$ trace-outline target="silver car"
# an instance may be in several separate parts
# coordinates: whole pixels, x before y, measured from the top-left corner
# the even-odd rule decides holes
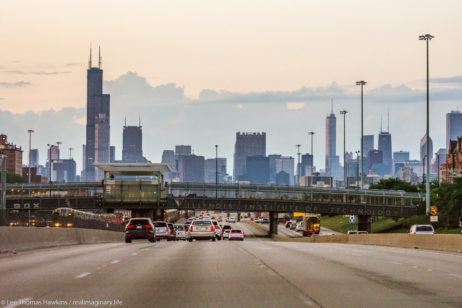
[[[216,239],[215,233],[215,229],[211,220],[197,220],[192,222],[189,228],[188,233],[188,239],[191,243],[193,239],[209,239],[213,241],[217,240]]]
[[[169,234],[170,234],[169,230],[168,225],[166,222],[162,221],[157,221],[153,224],[155,225],[156,233],[156,239],[161,240],[159,239],[164,239],[169,240]]]
[[[176,233],[176,240],[186,240],[187,233],[186,232],[185,225],[179,224],[175,224],[174,227],[174,229]]]
[[[435,234],[435,231],[432,225],[412,225],[409,232],[411,234]]]

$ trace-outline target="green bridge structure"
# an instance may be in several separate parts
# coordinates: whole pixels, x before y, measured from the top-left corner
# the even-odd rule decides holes
[[[270,185],[199,183],[168,183],[163,181],[163,173],[171,171],[167,164],[148,164],[94,164],[105,172],[104,181],[97,183],[7,184],[6,210],[50,210],[61,207],[108,212],[118,209],[132,210],[132,216],[145,216],[159,219],[165,209],[222,211],[229,212],[269,212],[270,220],[270,234],[277,233],[277,213],[296,212],[314,213],[334,215],[358,215],[358,230],[371,231],[372,216],[409,217],[417,213],[417,209],[425,198],[424,194],[400,191],[347,189]]]

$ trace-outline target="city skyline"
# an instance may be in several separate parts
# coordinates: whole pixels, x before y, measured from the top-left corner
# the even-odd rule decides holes
[[[363,78],[368,81],[365,91],[365,134],[377,134],[379,115],[389,109],[392,119],[393,150],[407,150],[414,159],[419,157],[419,141],[423,134],[425,53],[417,38],[419,34],[429,32],[438,37],[432,43],[431,66],[431,104],[430,133],[435,150],[445,147],[445,128],[441,124],[446,113],[457,108],[462,100],[461,82],[462,62],[458,62],[462,44],[449,38],[457,34],[459,2],[451,1],[444,6],[435,6],[436,0],[411,8],[394,1],[370,7],[360,0],[346,4],[338,0],[336,6],[327,4],[312,4],[296,1],[290,6],[281,2],[265,6],[260,3],[208,4],[176,6],[172,4],[144,4],[137,8],[121,3],[108,6],[104,0],[88,9],[89,3],[69,4],[71,9],[57,15],[45,5],[39,5],[33,1],[22,1],[27,7],[13,3],[6,4],[0,15],[1,23],[13,24],[18,16],[36,26],[21,25],[10,31],[0,30],[2,41],[10,48],[2,50],[0,68],[0,122],[5,123],[4,132],[21,145],[27,145],[25,130],[32,128],[36,130],[32,139],[33,147],[45,152],[47,143],[63,141],[63,146],[75,148],[74,157],[81,170],[82,145],[86,142],[80,128],[85,124],[85,70],[89,44],[102,45],[105,56],[105,72],[104,93],[111,93],[111,142],[118,150],[117,160],[122,146],[122,128],[119,124],[126,115],[132,120],[140,115],[154,116],[160,112],[167,115],[167,120],[144,125],[145,140],[157,140],[146,144],[145,155],[150,161],[160,161],[162,150],[177,144],[192,144],[197,152],[207,157],[214,157],[214,144],[220,144],[220,150],[228,160],[228,173],[233,167],[233,134],[237,131],[268,131],[268,153],[296,156],[293,144],[302,144],[301,153],[310,153],[306,132],[314,130],[314,164],[321,169],[324,165],[323,123],[318,119],[327,112],[330,99],[334,97],[336,108],[347,110],[347,152],[359,149],[358,127],[359,95],[353,81]],[[138,20],[114,36],[120,26],[115,17],[101,24],[97,8],[104,8],[110,16],[128,17],[126,12],[135,11],[139,13]],[[55,26],[62,22],[63,17],[70,24],[79,24],[72,39]],[[241,15],[243,23],[236,29],[227,29],[229,19]],[[169,135],[159,137],[157,131],[169,126]],[[357,23],[351,23],[352,13],[363,13]],[[380,24],[389,20],[392,15],[395,23],[385,28]],[[66,44],[55,44],[60,35],[66,35]],[[329,12],[329,18],[320,18],[318,12]],[[184,17],[193,32],[185,31]],[[153,17],[168,12],[169,19]],[[358,26],[367,25],[367,31],[357,31]],[[341,138],[337,138],[337,148],[342,148]],[[33,58],[24,51],[35,50]],[[209,7],[209,14],[201,10],[202,6]],[[330,27],[332,17],[336,22],[337,27]],[[267,34],[254,41],[255,34]],[[413,130],[403,129],[403,122]],[[207,28],[212,21],[216,28]],[[263,32],[260,23],[268,27]],[[311,40],[299,39],[309,35]],[[427,23],[431,13],[432,24]],[[163,27],[154,27],[159,22]]]

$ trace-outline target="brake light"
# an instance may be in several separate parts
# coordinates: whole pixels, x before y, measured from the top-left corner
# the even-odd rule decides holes
[[[166,228],[166,232],[169,232],[169,228]]]
[[[212,224],[211,229],[211,231],[214,231],[214,226]]]
[[[145,228],[149,228],[148,229],[153,227],[150,225],[145,225]]]
[[[125,228],[130,229],[132,229],[134,226],[133,225],[129,225]]]
[[[175,234],[175,231],[173,229],[172,234]]]
[[[193,226],[191,226],[189,230],[191,232],[193,232]]]

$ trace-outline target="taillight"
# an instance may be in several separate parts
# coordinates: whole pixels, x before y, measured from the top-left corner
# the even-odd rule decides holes
[[[175,231],[173,229],[172,234],[175,234]]]
[[[193,232],[193,226],[191,226],[189,230],[191,232]]]
[[[169,228],[166,228],[166,232],[169,232]]]
[[[125,228],[130,229],[132,229],[134,226],[133,225],[129,225]]]
[[[153,227],[150,225],[145,225],[145,228],[149,228],[148,229]]]
[[[212,224],[211,229],[211,231],[214,231],[214,226]]]

